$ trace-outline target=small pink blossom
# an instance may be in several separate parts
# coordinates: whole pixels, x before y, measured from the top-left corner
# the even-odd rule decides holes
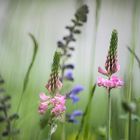
[[[40,100],[42,101],[46,101],[51,97],[47,96],[46,95],[46,94],[42,92],[43,93],[40,93],[39,97],[40,95]]]
[[[100,67],[98,67],[98,72],[102,74],[107,76],[110,75],[110,71],[108,70],[109,71],[105,70],[104,70]],[[114,65],[113,68],[114,73],[119,71],[120,69],[120,65],[118,63]]]
[[[106,70],[104,70],[100,67],[98,67],[98,72],[104,75],[107,75],[108,74]]]
[[[106,79],[99,77],[97,81],[98,86],[102,86],[108,88],[115,88],[123,86],[124,82],[123,84],[123,81],[116,76],[112,76],[110,79]]]
[[[40,114],[44,114],[47,110],[48,109],[48,105],[50,98],[50,97],[46,95],[46,94],[42,92],[43,93],[40,93],[39,97],[40,95],[40,102],[38,110]]]
[[[51,92],[51,84],[48,82],[45,87],[46,87],[49,92]]]
[[[58,116],[62,114],[66,109],[67,108],[63,105],[61,104],[56,105],[52,110],[51,113],[55,115],[56,116]]]
[[[56,81],[56,85],[59,90],[61,89],[63,85],[61,81],[59,79]]]
[[[66,109],[65,104],[66,100],[65,96],[59,95],[61,94],[55,94],[57,95],[53,98],[52,98],[50,102],[51,102],[51,103],[54,107],[51,112],[56,116],[61,115],[65,110]]]
[[[48,103],[46,102],[41,102],[39,106],[38,110],[40,114],[44,114],[48,108]]]
[[[56,117],[60,115],[65,111],[66,107],[65,108],[66,97],[60,94],[59,93],[54,96],[55,97],[46,96],[45,93],[41,93],[40,96],[40,102],[38,110],[40,114],[45,114],[45,112],[49,109],[52,111],[50,112],[56,116]]]

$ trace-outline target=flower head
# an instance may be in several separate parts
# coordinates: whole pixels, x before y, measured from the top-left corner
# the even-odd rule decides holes
[[[116,76],[112,75],[115,73],[120,70],[120,65],[118,64],[117,55],[117,44],[118,40],[117,31],[115,30],[113,30],[111,38],[110,45],[108,53],[106,62],[105,63],[105,70],[104,70],[100,67],[98,67],[98,72],[108,77],[108,79],[105,79],[101,77],[98,78],[97,81],[98,86],[102,86],[107,88],[110,89],[120,87],[124,85],[122,84],[124,84],[122,80]]]
[[[115,88],[123,86],[123,84],[124,84],[122,80],[116,76],[112,76],[110,79],[106,79],[99,77],[97,81],[98,86],[101,86],[112,89],[113,88]]]
[[[52,68],[49,81],[48,82],[46,85],[46,87],[48,90],[48,91],[53,93],[54,95],[57,89],[59,89],[59,91],[62,87],[62,84],[60,80],[59,79],[58,70],[59,72],[60,63],[59,65],[60,61],[60,53],[59,52],[55,52],[53,60]]]
[[[64,112],[66,108],[65,105],[65,100],[66,102],[65,98],[66,97],[60,94],[56,94],[54,97],[46,96],[45,93],[41,93],[40,96],[40,102],[39,107],[38,109],[40,114],[45,114],[48,109],[50,109],[52,114],[57,117],[58,116],[59,116]]]
[[[111,37],[110,45],[107,57],[105,64],[105,68],[109,76],[110,75],[111,77],[112,74],[117,72],[118,71],[118,67],[117,64],[118,66],[117,54],[117,50],[118,38],[117,31],[115,30],[113,30]]]

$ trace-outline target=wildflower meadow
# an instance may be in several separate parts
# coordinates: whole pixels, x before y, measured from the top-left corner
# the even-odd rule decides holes
[[[32,1],[8,0],[0,0],[0,68],[0,140],[140,140],[140,95],[139,91],[140,63],[140,44],[139,40],[140,34],[140,2],[137,0],[113,1],[109,0],[105,1],[101,0],[74,0],[70,1],[66,0],[36,0]]]

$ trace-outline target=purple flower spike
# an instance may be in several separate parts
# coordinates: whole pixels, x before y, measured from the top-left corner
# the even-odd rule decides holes
[[[73,81],[74,80],[72,70],[67,70],[64,76],[67,80]]]
[[[76,110],[74,111],[73,112],[73,113],[69,115],[68,116],[68,122],[75,123],[75,124],[78,123],[78,122],[75,117],[78,117],[83,115],[83,112],[80,110]]]

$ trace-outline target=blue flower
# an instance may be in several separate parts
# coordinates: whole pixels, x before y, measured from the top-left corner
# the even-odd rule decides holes
[[[67,80],[73,81],[74,80],[72,70],[67,70],[64,76]]]
[[[73,111],[73,113],[69,115],[67,115],[67,121],[73,123],[78,123],[78,122],[75,117],[82,116],[83,114],[84,113],[80,110],[77,110]]]
[[[68,98],[71,98],[74,104],[75,103],[79,101],[79,97],[76,95],[80,93],[78,92],[80,92],[84,89],[83,86],[79,85],[76,86],[72,89],[68,95]]]

